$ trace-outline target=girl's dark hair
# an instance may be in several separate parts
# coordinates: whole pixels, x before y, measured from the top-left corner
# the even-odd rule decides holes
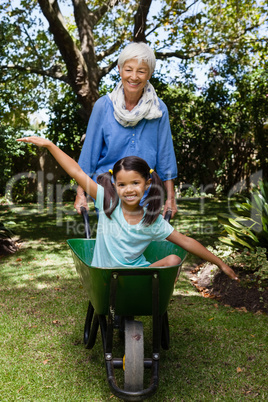
[[[129,156],[119,160],[119,161],[115,163],[113,170],[113,175],[109,172],[101,174],[97,178],[97,182],[104,187],[104,203],[103,205],[106,216],[110,219],[112,214],[119,202],[119,198],[114,185],[111,180],[113,176],[115,182],[117,173],[122,170],[130,171],[132,170],[138,172],[147,182],[151,177],[152,181],[148,194],[145,199],[143,205],[146,206],[146,212],[143,221],[143,225],[150,225],[156,220],[160,213],[164,199],[164,191],[162,182],[157,173],[154,170],[150,175],[150,168],[144,159],[134,156]]]

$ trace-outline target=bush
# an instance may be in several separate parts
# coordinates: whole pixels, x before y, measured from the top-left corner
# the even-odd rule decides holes
[[[7,229],[3,223],[1,221],[0,224],[0,255],[12,254],[16,252],[18,250],[18,246],[16,244],[11,238],[14,234],[11,230]]]
[[[219,222],[224,226],[224,235],[219,238],[220,241],[236,249],[243,250],[245,247],[250,250],[256,251],[258,247],[265,248],[267,253],[268,247],[268,182],[264,180],[260,180],[257,186],[253,187],[249,197],[243,196],[241,202],[236,202],[234,207],[235,211],[235,215],[221,214],[218,215]]]
[[[225,261],[228,264],[246,273],[245,279],[244,277],[242,284],[247,287],[258,287],[259,290],[264,290],[268,285],[268,263],[266,255],[266,249],[258,247],[257,246],[256,251],[249,252],[249,250],[245,249],[240,253],[227,257]]]
[[[218,243],[213,247],[208,247],[209,250],[220,258],[227,264],[231,267],[238,273],[240,280],[240,286],[248,288],[257,288],[259,292],[267,289],[268,283],[268,262],[266,254],[266,248],[257,247],[255,251],[250,251],[247,249],[240,251],[236,251],[231,247]]]

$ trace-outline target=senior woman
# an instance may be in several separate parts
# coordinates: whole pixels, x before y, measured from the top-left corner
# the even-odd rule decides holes
[[[156,171],[164,183],[167,195],[164,211],[171,210],[173,217],[177,210],[175,198],[173,180],[177,175],[177,168],[170,127],[168,111],[166,106],[157,96],[153,87],[149,81],[154,70],[156,61],[152,49],[143,42],[133,42],[126,46],[121,53],[118,60],[118,65],[121,81],[111,93],[98,99],[94,106],[87,128],[86,136],[78,163],[83,170],[96,181],[98,175],[111,169],[116,162],[123,157],[135,155],[145,159],[150,167]],[[82,188],[78,187],[74,206],[80,214],[80,207],[88,205]]]

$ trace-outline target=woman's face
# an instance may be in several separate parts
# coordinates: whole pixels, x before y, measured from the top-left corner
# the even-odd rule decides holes
[[[126,61],[122,68],[119,67],[120,77],[121,75],[122,82],[126,96],[136,97],[138,100],[142,96],[143,90],[147,82],[151,76],[148,65],[146,62],[138,63],[138,59],[131,59]]]

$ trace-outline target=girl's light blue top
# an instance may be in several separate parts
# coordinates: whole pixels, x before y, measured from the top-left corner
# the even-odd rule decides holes
[[[126,156],[138,156],[144,159],[152,169],[155,169],[162,181],[173,179],[177,177],[177,167],[170,127],[168,111],[166,106],[159,98],[160,107],[163,113],[161,118],[150,120],[143,119],[134,127],[124,127],[115,120],[113,113],[114,112],[112,102],[107,94],[96,101],[89,121],[85,140],[78,163],[85,172],[96,181],[96,177],[101,173],[109,171],[118,160]]]
[[[143,253],[152,240],[163,241],[173,232],[174,228],[160,215],[154,223],[148,226],[143,225],[142,222],[131,226],[125,219],[123,213],[120,202],[112,214],[110,220],[105,214],[103,210],[104,188],[98,184],[96,206],[99,210],[99,219],[98,223],[96,241],[92,263],[92,266],[103,267],[111,267],[134,266],[145,267],[151,264],[146,260]]]

